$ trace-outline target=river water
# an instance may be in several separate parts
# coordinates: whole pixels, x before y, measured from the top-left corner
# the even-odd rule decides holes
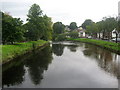
[[[57,43],[53,43],[41,50],[37,50],[24,56],[17,58],[13,61],[4,65],[3,64],[3,68],[2,72],[3,76],[2,84],[3,88],[53,88],[118,88],[118,78],[120,75],[118,72],[118,63],[120,56],[120,55],[114,53],[96,46],[84,43],[72,42],[55,42]]]

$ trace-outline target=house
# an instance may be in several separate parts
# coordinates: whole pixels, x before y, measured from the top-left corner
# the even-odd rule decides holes
[[[112,32],[112,38],[116,38],[116,34],[117,32],[117,37],[120,38],[120,32],[116,31],[116,30],[115,28]]]
[[[112,38],[115,38],[116,36],[116,32],[115,28],[112,32]]]
[[[97,38],[102,38],[103,37],[103,33],[99,32],[101,33],[97,33]]]
[[[79,36],[79,37],[83,38],[87,37],[86,30],[81,27],[77,29]]]

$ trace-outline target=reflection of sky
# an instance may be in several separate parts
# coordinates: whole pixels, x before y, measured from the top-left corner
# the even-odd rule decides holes
[[[19,0],[0,0],[0,4],[2,1],[2,11],[9,12],[10,14],[11,15],[15,17],[19,17],[23,20],[25,21],[26,19],[26,15],[30,7],[33,3],[35,3],[39,4],[41,8],[44,12],[44,14],[46,14],[51,17],[52,17],[53,22],[60,21],[64,23],[64,24],[68,24],[73,21],[77,22],[79,26],[85,19],[89,19],[89,18],[93,20],[94,21],[98,21],[102,19],[102,17],[107,16],[117,15],[118,11],[118,1],[120,0]],[[0,8],[1,10],[1,6]]]
[[[45,72],[44,78],[41,84],[42,87],[48,87],[54,88],[52,87],[59,88],[68,88],[66,87],[73,88],[117,88],[118,86],[118,82],[116,78],[111,76],[111,75],[107,73],[103,70],[101,70],[101,68],[97,66],[97,64],[94,60],[90,60],[90,58],[86,58],[80,50],[79,52],[79,47],[76,52],[69,52],[68,48],[65,48],[64,53],[61,57],[54,56],[54,59],[51,65],[46,73]]]

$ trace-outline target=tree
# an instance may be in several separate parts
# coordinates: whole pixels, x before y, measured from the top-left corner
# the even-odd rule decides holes
[[[92,37],[97,38],[98,28],[98,27],[96,23],[91,23],[91,25],[86,26],[87,33],[91,35]]]
[[[90,25],[94,22],[90,19],[87,19],[83,22],[82,27],[84,29],[86,29],[86,26]]]
[[[3,44],[8,43],[9,43],[13,44],[14,42],[23,40],[23,35],[24,31],[22,27],[23,22],[22,24],[23,21],[19,19],[21,18],[14,18],[11,16],[5,13],[2,13],[2,26],[3,24],[2,29],[2,38]]]
[[[103,25],[104,27],[104,21],[102,21],[104,20],[100,21],[96,23],[98,28],[99,38],[100,40],[101,38],[100,32],[101,34],[104,29]]]
[[[69,33],[69,36],[72,38],[78,38],[79,35],[77,31],[73,31]]]
[[[63,22],[57,22],[53,24],[53,33],[56,34],[60,34],[64,33],[65,26],[61,23]]]
[[[45,26],[41,23],[42,21],[42,11],[39,6],[40,5],[34,4],[33,4],[29,10],[28,13],[27,17],[28,15],[27,21],[28,21],[26,25],[27,25],[26,28],[28,30],[26,34],[27,38],[30,40],[37,40],[41,38],[43,33],[43,29],[40,29],[44,27]]]
[[[44,28],[43,39],[46,40],[51,40],[52,38],[52,29],[53,31],[52,24],[53,24],[51,20],[51,18],[46,15],[44,15],[43,18],[43,22],[45,26]]]
[[[71,22],[69,27],[72,31],[73,30],[77,29],[77,25],[76,22]]]
[[[112,32],[117,26],[117,22],[115,18],[113,17],[104,17],[103,20],[103,25],[104,23],[103,28],[104,29],[103,32],[109,40],[112,38]]]
[[[25,34],[26,38],[29,40],[40,40],[38,39],[48,40],[52,38],[51,36],[53,35],[51,35],[52,31],[52,24],[51,17],[50,19],[47,15],[43,15],[42,10],[41,10],[39,5],[35,4],[33,4],[30,9],[27,16],[28,16],[27,22],[28,21],[25,25],[25,27],[27,31]]]

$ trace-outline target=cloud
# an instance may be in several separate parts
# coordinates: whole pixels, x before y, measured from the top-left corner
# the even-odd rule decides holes
[[[60,21],[64,23],[64,24],[68,24],[73,21],[78,23],[78,25],[81,25],[84,21],[86,19],[91,19],[96,22],[101,20],[103,18],[101,17],[107,16],[118,15],[118,1],[120,0],[19,0],[21,1],[15,0],[0,0],[0,3],[2,3],[2,8],[0,7],[1,10],[7,12],[8,12],[14,17],[18,17],[18,16],[23,20],[25,20],[25,18],[31,5],[35,3],[39,5],[40,5],[41,9],[42,9],[44,14],[46,14],[50,17],[52,17],[53,22]]]

